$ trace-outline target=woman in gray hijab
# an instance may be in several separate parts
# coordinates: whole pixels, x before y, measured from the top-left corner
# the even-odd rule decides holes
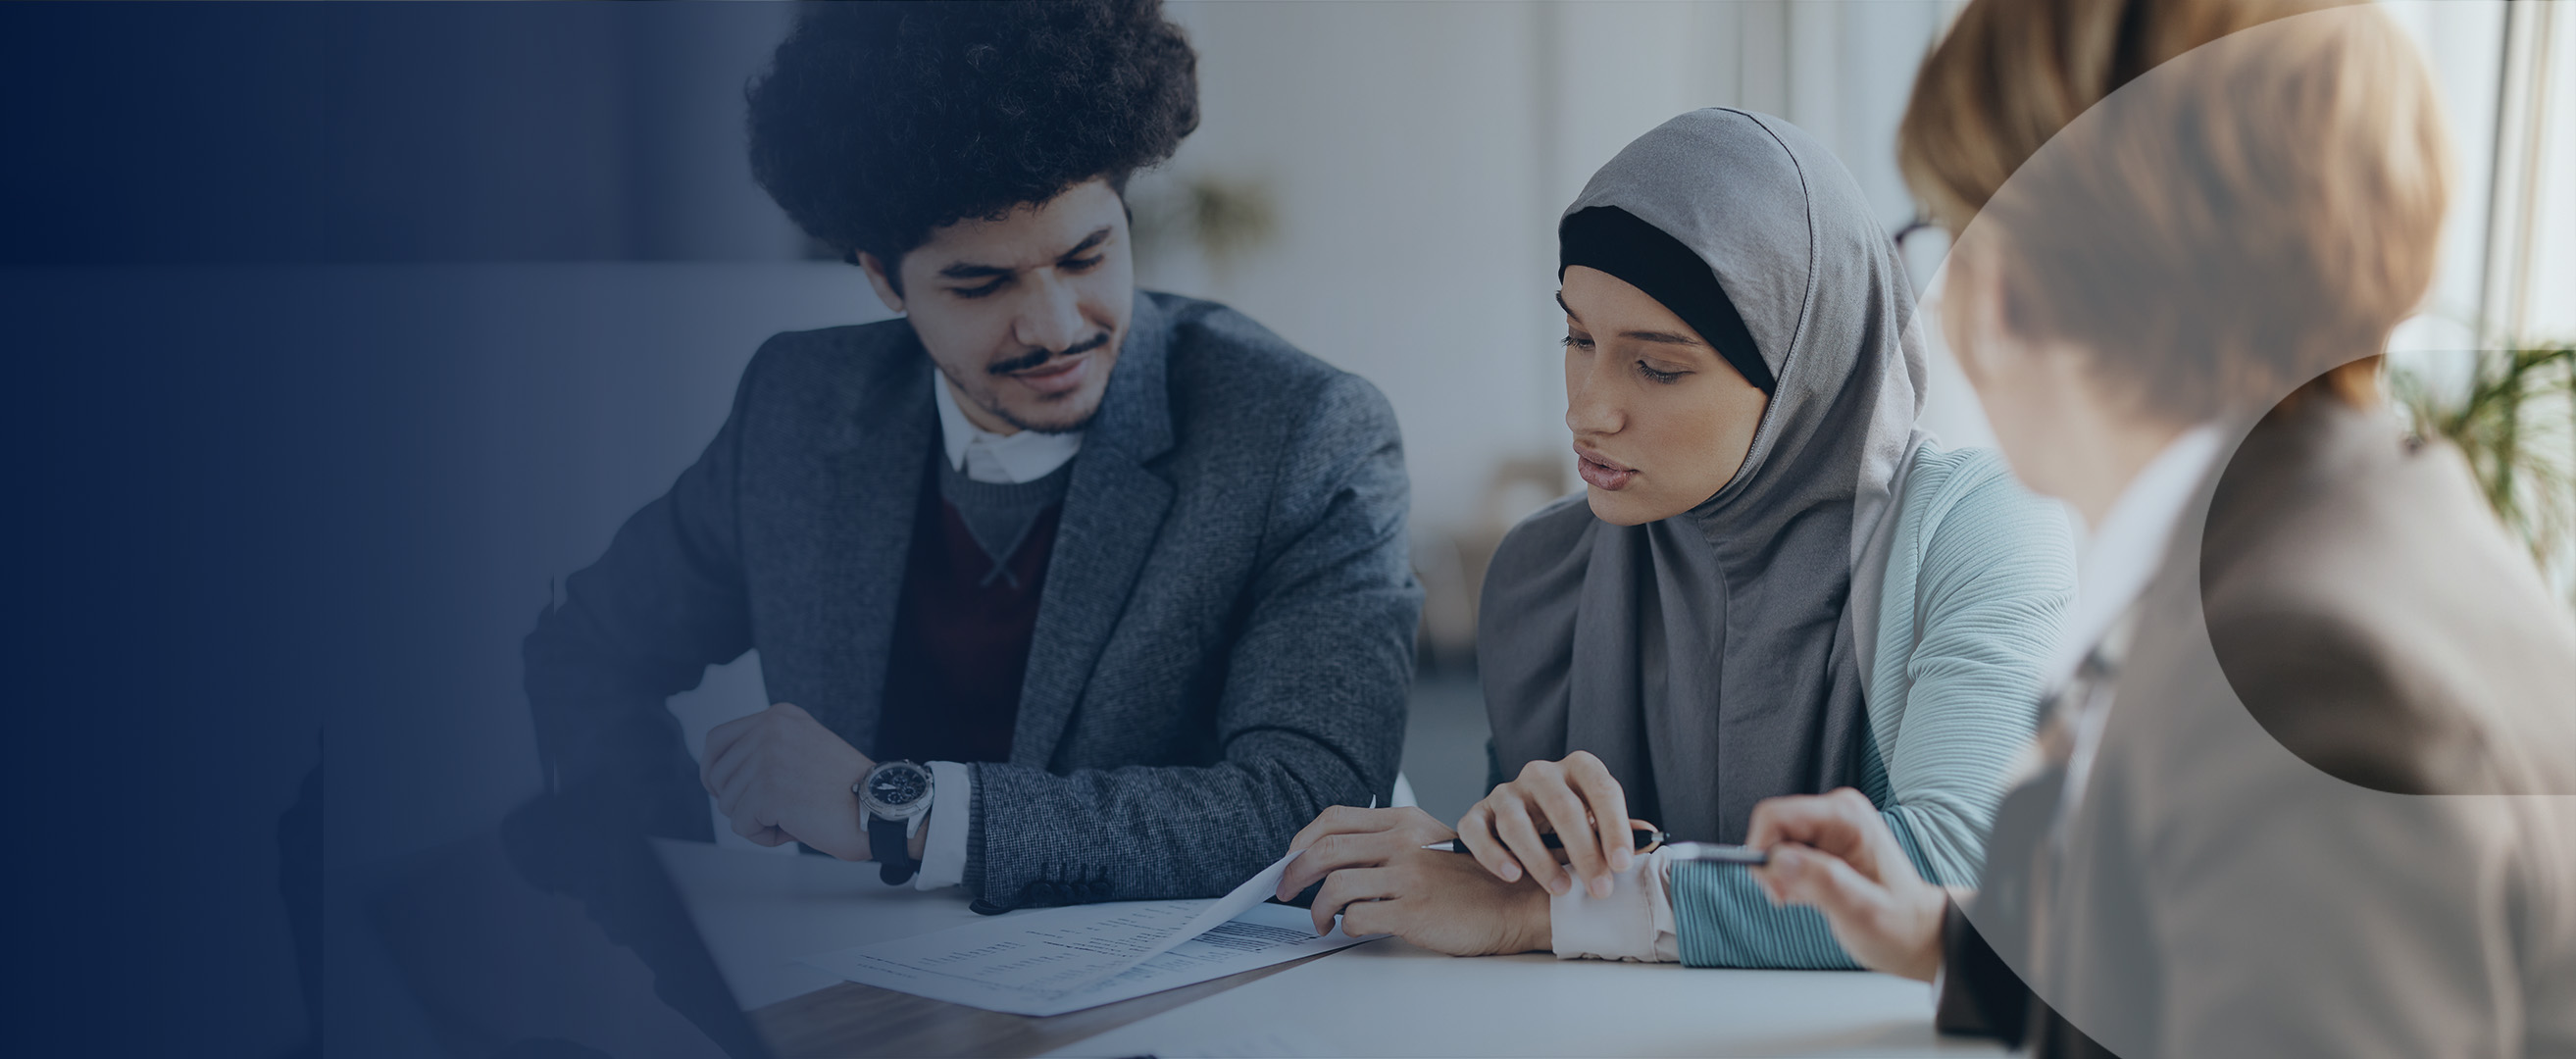
[[[1855,967],[1813,910],[1773,907],[1742,868],[1631,852],[1632,817],[1679,839],[1740,842],[1754,803],[1771,796],[1850,789],[1879,809],[1927,878],[1974,880],[1985,827],[2032,725],[2041,671],[2074,580],[2069,528],[2061,512],[2021,490],[1992,452],[1943,449],[1915,428],[1926,375],[1911,295],[1891,244],[1842,165],[1794,125],[1738,110],[1689,112],[1638,138],[1597,174],[1559,222],[1569,429],[1586,489],[1530,516],[1507,536],[1488,569],[1479,622],[1479,664],[1492,727],[1496,787],[1450,831],[1418,810],[1331,809],[1300,835],[1283,895],[1323,880],[1314,908],[1318,929],[1392,933],[1456,954],[1519,951],[1730,966]],[[1421,849],[1455,835],[1474,857]]]

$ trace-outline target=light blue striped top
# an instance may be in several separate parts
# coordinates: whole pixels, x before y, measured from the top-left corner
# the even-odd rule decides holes
[[[2062,509],[2022,489],[1995,452],[1971,448],[1947,453],[1926,442],[1911,465],[1897,517],[1879,610],[1879,638],[1866,698],[1875,741],[1866,757],[1862,786],[1924,877],[1938,884],[1972,885],[1979,875],[1985,834],[2004,789],[2005,773],[2033,731],[2043,667],[2074,586],[2072,530]],[[1680,958],[1693,967],[1856,968],[1813,908],[1773,908],[1742,867],[1679,862],[1669,878]]]

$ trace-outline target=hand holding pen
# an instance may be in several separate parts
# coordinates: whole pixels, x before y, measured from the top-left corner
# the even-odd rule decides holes
[[[1524,768],[1517,779],[1498,786],[1460,819],[1454,848],[1469,852],[1494,876],[1506,882],[1516,881],[1525,873],[1552,895],[1564,895],[1579,880],[1593,897],[1606,897],[1613,891],[1613,876],[1629,870],[1637,853],[1649,850],[1664,837],[1650,825],[1629,818],[1622,788],[1603,763],[1589,752],[1577,751],[1560,761],[1533,761]],[[1678,849],[1666,854],[1746,864],[1761,864],[1761,851],[1693,844],[1687,854]]]
[[[1631,820],[1632,848],[1637,855],[1660,851],[1667,859],[1733,864],[1754,868],[1769,863],[1768,852],[1750,846],[1686,841],[1674,842],[1663,832],[1641,820]],[[1424,849],[1461,853],[1473,853],[1462,840],[1452,839],[1425,845]],[[1541,837],[1543,844],[1550,849],[1561,849],[1561,840],[1551,832]]]
[[[1606,897],[1613,891],[1612,875],[1627,871],[1634,863],[1635,849],[1623,789],[1598,757],[1578,750],[1560,761],[1531,761],[1516,779],[1497,786],[1462,817],[1457,825],[1459,839],[1487,871],[1504,882],[1516,882],[1525,874],[1553,896],[1567,895],[1578,881],[1595,897]],[[1559,844],[1552,848],[1546,838],[1551,831]]]
[[[1709,843],[1667,843],[1667,836],[1642,819],[1628,819],[1628,797],[1598,758],[1578,750],[1562,760],[1533,760],[1517,779],[1496,788],[1458,820],[1458,840],[1431,846],[1476,855],[1476,861],[1502,881],[1517,881],[1525,872],[1550,894],[1569,894],[1578,878],[1592,897],[1610,897],[1611,877],[1632,867],[1637,855],[1662,847],[1667,858],[1758,866],[1766,860],[1761,850]]]

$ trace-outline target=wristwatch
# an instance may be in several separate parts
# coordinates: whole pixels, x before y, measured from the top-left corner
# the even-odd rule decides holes
[[[919,868],[919,861],[910,855],[909,838],[931,807],[933,791],[932,775],[926,767],[910,761],[893,761],[879,764],[852,789],[866,815],[871,857],[881,864],[881,878],[891,886],[908,882]]]

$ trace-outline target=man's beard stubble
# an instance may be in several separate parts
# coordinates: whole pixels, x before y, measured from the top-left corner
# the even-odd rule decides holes
[[[989,398],[990,391],[960,383],[956,388],[965,394],[985,411],[1018,429],[1044,434],[1067,434],[1084,430],[1097,415],[1100,402],[1099,398],[1072,423],[1039,424],[1027,421]],[[1038,350],[987,365],[987,376],[998,378],[1045,365],[1054,360],[1093,352],[1109,345],[1112,333],[1104,330],[1087,339],[1058,350]],[[942,374],[947,374],[946,368],[940,367]]]

